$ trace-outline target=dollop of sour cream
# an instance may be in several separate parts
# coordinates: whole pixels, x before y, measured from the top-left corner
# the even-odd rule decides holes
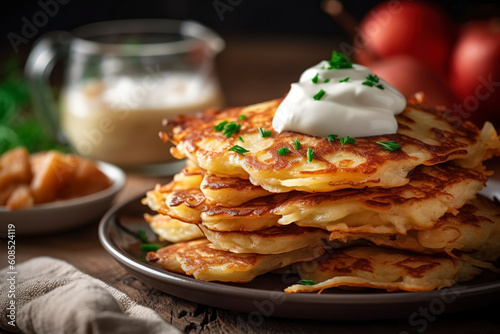
[[[372,86],[363,84],[371,73],[369,68],[353,63],[352,68],[342,69],[328,69],[330,66],[328,61],[323,61],[308,69],[301,75],[298,83],[292,83],[290,91],[279,106],[273,119],[273,127],[277,132],[292,131],[319,137],[326,137],[331,134],[339,136],[362,137],[397,133],[398,126],[395,116],[403,111],[406,106],[406,100],[402,94],[381,78]],[[320,90],[324,90],[324,95],[319,99],[315,99]],[[375,86],[380,85],[383,89]]]

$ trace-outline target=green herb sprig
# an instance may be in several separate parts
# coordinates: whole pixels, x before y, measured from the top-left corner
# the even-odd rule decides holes
[[[144,229],[140,229],[134,234],[141,242],[140,246],[142,251],[146,251],[147,252],[152,251],[156,251],[161,248],[166,246],[161,244],[150,243],[146,234],[146,232]]]
[[[307,153],[307,160],[310,164],[313,160],[314,156],[314,152],[312,148],[308,148]]]
[[[313,285],[315,284],[313,280],[309,280],[303,279],[299,281],[296,283],[303,285]]]
[[[330,142],[334,142],[338,136],[336,135],[330,134],[332,135],[328,135],[327,138],[327,140]]]
[[[241,155],[245,155],[243,154],[246,153],[250,152],[250,151],[241,146],[237,145],[235,145],[227,150],[235,152]]]
[[[241,128],[241,124],[236,124],[234,121],[227,124],[226,125],[223,130],[223,135],[224,135],[227,137],[225,138],[229,138],[234,134],[239,132]]]
[[[353,67],[353,62],[350,62],[345,55],[334,50],[332,53],[331,59],[328,61],[329,65],[328,69],[348,69]]]
[[[321,100],[326,93],[323,89],[319,89],[321,90],[316,94],[313,96],[314,100]]]
[[[158,250],[159,249],[163,247],[165,247],[165,245],[158,244],[142,243],[141,246],[141,250],[144,251],[148,252],[153,251],[153,252]]]
[[[289,153],[290,153],[290,149],[289,148],[285,146],[286,147],[281,147],[281,148],[277,150],[278,155],[283,156]]]
[[[214,126],[214,130],[217,132],[222,132],[224,128],[228,122],[229,121],[225,120],[221,122]]]
[[[261,137],[265,138],[266,137],[270,137],[272,134],[273,133],[269,130],[265,130],[260,127],[258,128],[260,135],[261,133]]]
[[[357,144],[354,138],[350,137],[351,136],[348,136],[344,137],[339,137],[339,140],[342,146],[344,146],[346,144],[350,144],[357,145]]]
[[[387,141],[385,142],[375,142],[380,145],[387,150],[393,152],[402,148],[403,147],[396,142],[394,141]]]
[[[370,73],[366,78],[367,80],[362,83],[362,84],[367,86],[379,88],[379,89],[383,90],[386,88],[381,84],[379,84],[379,77]]]
[[[293,144],[294,142],[295,149],[298,150],[301,148],[301,144],[299,140],[298,139],[294,139]]]
[[[319,73],[318,73],[310,80],[315,84],[319,83],[318,82]]]

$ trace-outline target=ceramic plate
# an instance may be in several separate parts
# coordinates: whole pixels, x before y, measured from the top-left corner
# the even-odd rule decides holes
[[[111,186],[99,192],[78,198],[37,205],[29,208],[18,210],[9,210],[4,207],[0,207],[0,223],[1,233],[7,233],[9,224],[14,224],[16,235],[28,235],[57,232],[86,224],[98,220],[112,206],[112,202],[117,193],[122,189],[125,183],[125,175],[123,171],[114,165],[102,162],[98,162],[99,169],[107,175],[112,181]]]
[[[151,232],[148,225],[143,219],[143,213],[154,213],[140,203],[142,196],[114,207],[103,217],[99,229],[99,237],[106,250],[122,265],[135,276],[150,286],[174,296],[203,304],[230,310],[249,313],[247,321],[257,321],[262,317],[274,316],[296,318],[348,320],[368,320],[394,318],[406,318],[417,316],[421,306],[429,310],[438,310],[440,314],[476,308],[497,301],[500,296],[500,276],[487,270],[473,281],[437,291],[421,292],[389,292],[374,290],[352,290],[328,289],[319,294],[287,294],[282,292],[284,288],[296,282],[298,278],[287,274],[267,274],[258,277],[250,283],[245,284],[210,282],[199,281],[189,277],[165,271],[160,266],[145,262],[145,252],[141,251],[137,237],[132,235],[142,229],[146,231],[151,241],[155,239],[155,235]],[[490,198],[500,198],[500,185],[498,181],[491,180],[483,193]]]

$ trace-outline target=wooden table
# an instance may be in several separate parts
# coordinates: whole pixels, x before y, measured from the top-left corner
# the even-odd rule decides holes
[[[421,326],[412,326],[408,319],[362,322],[325,321],[273,318],[264,318],[262,325],[255,327],[248,327],[243,331],[237,319],[248,319],[248,315],[198,304],[170,296],[147,286],[132,276],[123,268],[104,250],[98,239],[98,222],[96,221],[87,226],[54,235],[30,237],[17,237],[17,263],[39,256],[50,256],[67,261],[86,273],[98,278],[124,292],[137,302],[155,310],[166,320],[187,333],[236,333],[241,332],[260,333],[414,333]],[[328,56],[337,43],[334,39],[324,38],[313,39],[296,37],[292,38],[254,37],[244,41],[228,38],[228,49],[218,60],[220,76],[229,105],[240,105],[261,101],[283,95],[288,90],[290,82],[295,80],[304,68]],[[499,303],[468,312],[449,315],[440,315],[429,320],[426,333],[500,333]],[[156,183],[163,183],[168,179],[164,177],[148,177],[129,173],[126,185],[116,200],[117,204],[150,190]],[[1,255],[0,267],[6,266],[6,256]]]
[[[105,251],[98,240],[98,221],[87,226],[55,235],[30,237],[17,237],[17,259],[19,263],[37,256],[49,256],[65,260],[84,272],[104,281],[127,294],[135,301],[156,311],[169,322],[187,333],[243,333],[241,319],[248,319],[248,315],[198,304],[174,297],[149,287],[132,276]],[[248,327],[250,333],[355,333],[369,332],[374,333],[414,333],[419,326],[412,326],[408,319],[362,322],[322,321],[274,318],[265,318],[261,326],[254,328]],[[469,312],[437,316],[434,321],[429,321],[426,333],[500,333],[499,303]],[[116,200],[120,203],[146,191],[158,182],[162,183],[167,179],[128,174],[126,187]],[[2,257],[0,267],[5,266],[6,258]]]

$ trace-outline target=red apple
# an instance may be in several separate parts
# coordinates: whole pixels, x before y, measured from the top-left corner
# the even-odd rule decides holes
[[[370,60],[387,58],[398,55],[406,55],[411,56],[427,64],[433,70],[445,78],[447,74],[448,62],[455,35],[455,28],[446,14],[437,6],[429,2],[411,1],[389,1],[380,4],[372,9],[363,19],[354,40],[356,59],[360,63],[369,65]]]
[[[443,106],[451,108],[457,101],[454,95],[448,87],[437,77],[432,69],[424,63],[412,57],[411,56],[397,56],[379,61],[374,63],[370,66],[371,71],[397,89],[406,97],[410,97],[418,92],[422,92],[426,95],[424,101],[427,105],[434,106]]]
[[[483,20],[471,22],[463,26],[451,58],[450,75],[450,85],[459,99],[462,109],[462,113],[469,114],[478,124],[490,119],[500,125],[500,19]]]

